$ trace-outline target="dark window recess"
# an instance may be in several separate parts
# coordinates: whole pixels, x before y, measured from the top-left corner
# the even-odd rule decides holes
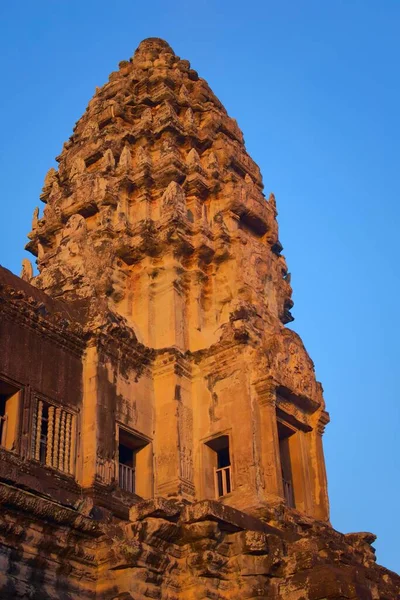
[[[118,477],[119,487],[125,491],[132,493],[136,493],[136,461],[137,455],[148,443],[147,441],[120,428],[119,433],[118,464]]]
[[[295,508],[295,500],[293,482],[289,440],[290,437],[295,434],[295,431],[288,427],[282,422],[278,421],[278,430],[279,444],[281,468],[284,497],[288,507]]]
[[[261,219],[255,215],[251,215],[246,213],[240,214],[239,224],[239,228],[248,232],[257,237],[262,237],[267,231],[267,227],[265,222]]]
[[[215,452],[215,465],[214,469],[215,491],[216,497],[221,497],[232,492],[231,464],[229,448],[229,436],[224,435],[212,440],[206,444]]]

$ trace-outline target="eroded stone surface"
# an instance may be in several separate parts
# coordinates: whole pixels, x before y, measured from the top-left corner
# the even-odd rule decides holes
[[[0,537],[8,541],[2,551],[3,574],[8,573],[6,586],[0,588],[3,598],[80,598],[145,600],[149,598],[184,600],[191,599],[273,598],[277,600],[373,599],[392,600],[400,594],[400,577],[376,565],[373,550],[370,545],[371,534],[351,534],[346,536],[335,531],[327,524],[316,521],[306,525],[291,515],[278,531],[271,533],[265,523],[231,509],[229,521],[214,520],[213,513],[222,510],[216,505],[207,507],[212,520],[207,520],[204,507],[193,505],[189,522],[187,509],[171,501],[156,499],[137,506],[138,520],[108,524],[91,523],[91,527],[78,520],[66,534],[66,529],[57,529],[41,517],[39,527],[19,512],[17,520],[13,513],[2,511]]]

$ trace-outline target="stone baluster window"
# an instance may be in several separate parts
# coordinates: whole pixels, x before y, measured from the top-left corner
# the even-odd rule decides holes
[[[63,408],[54,406],[49,403],[38,399],[33,421],[32,452],[33,458],[45,465],[67,473],[73,473],[73,469],[75,416]]]

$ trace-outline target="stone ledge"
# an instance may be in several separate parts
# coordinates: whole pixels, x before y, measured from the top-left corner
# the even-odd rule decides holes
[[[268,525],[262,521],[243,512],[221,503],[217,501],[205,500],[192,505],[185,506],[182,512],[181,521],[188,523],[205,520],[218,522],[221,529],[225,529],[231,531],[239,531],[243,530],[256,531],[278,535],[282,535],[280,531]]]
[[[158,497],[153,499],[143,501],[131,507],[129,513],[129,517],[130,521],[139,521],[147,518],[154,517],[176,522],[182,524],[189,524],[201,521],[213,521],[219,524],[220,529],[232,532],[237,531],[255,531],[282,536],[282,532],[259,519],[241,511],[213,500],[206,500],[191,504],[184,503],[173,500],[168,500],[162,497]]]
[[[136,521],[145,519],[149,517],[154,517],[163,518],[163,519],[177,522],[181,514],[182,509],[182,505],[176,501],[166,499],[162,497],[157,497],[153,499],[146,500],[135,505],[130,508],[129,515],[130,521]]]
[[[3,509],[8,508],[22,511],[30,514],[35,518],[41,519],[61,525],[65,525],[94,537],[98,537],[104,533],[96,522],[72,509],[66,507],[47,499],[39,497],[28,492],[0,482],[0,504]]]

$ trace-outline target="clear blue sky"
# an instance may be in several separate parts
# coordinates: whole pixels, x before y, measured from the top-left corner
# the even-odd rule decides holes
[[[399,175],[400,39],[400,1],[394,0],[237,1],[199,0],[142,1],[126,0],[11,0],[0,3],[1,118],[0,159],[1,178],[0,262],[18,274],[31,219],[46,174],[94,92],[123,59],[128,59],[142,39],[153,35],[167,40],[178,55],[191,61],[193,67],[204,77],[243,130],[248,150],[262,169],[266,194],[273,190],[277,198],[281,237],[294,288],[294,328],[300,333],[315,363],[332,420],[324,436],[333,526],[342,531],[373,531],[379,536],[376,545],[379,563],[400,572],[399,519],[399,375],[399,274],[400,182]]]

